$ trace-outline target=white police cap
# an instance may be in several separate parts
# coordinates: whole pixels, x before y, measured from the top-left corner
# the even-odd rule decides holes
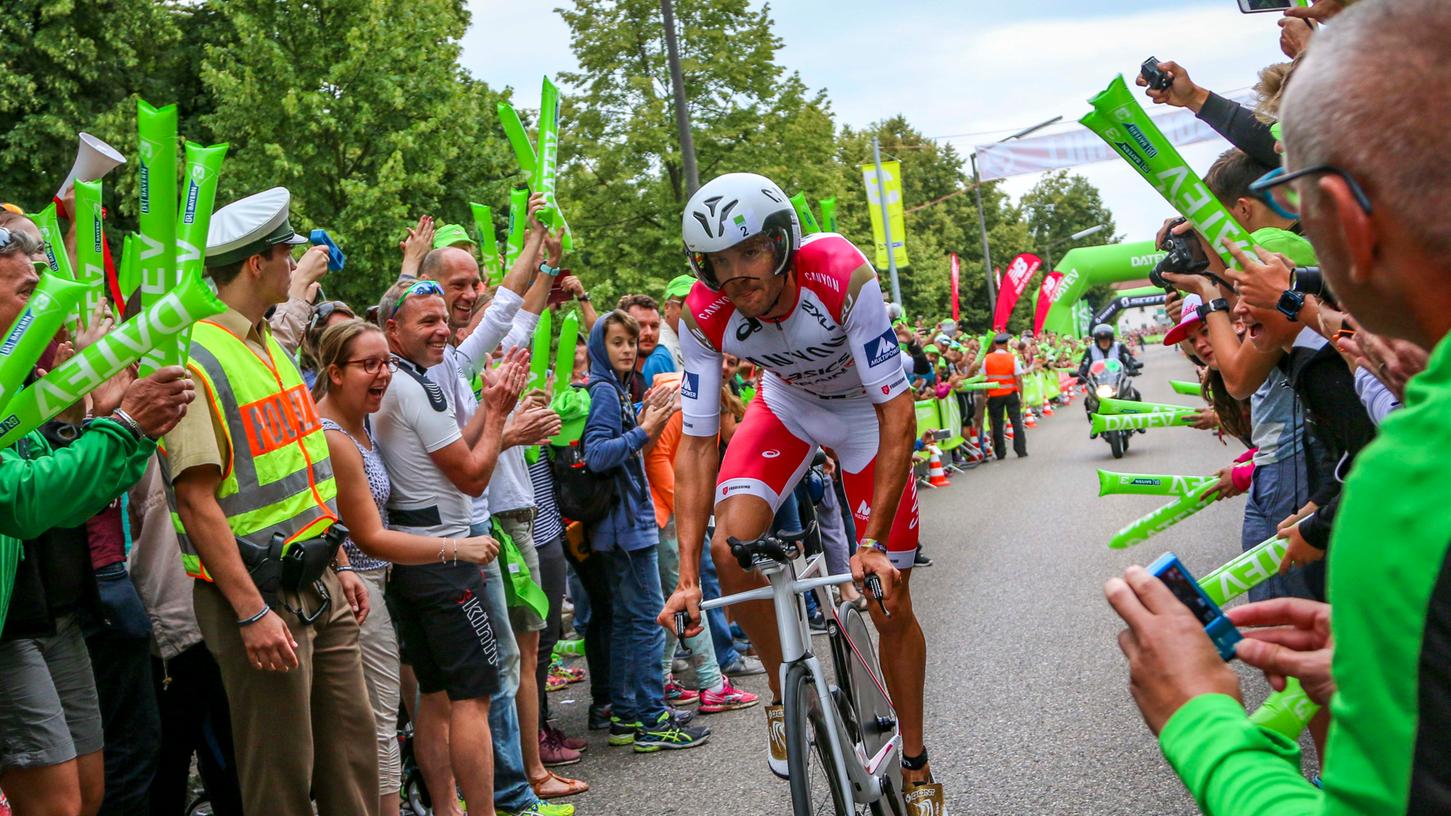
[[[278,244],[306,244],[307,238],[295,232],[289,222],[290,193],[285,187],[275,187],[231,203],[215,211],[209,225],[206,256],[206,264],[215,268],[237,263]]]

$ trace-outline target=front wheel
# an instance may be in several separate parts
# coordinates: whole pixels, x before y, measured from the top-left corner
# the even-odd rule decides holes
[[[1122,458],[1124,454],[1124,440],[1121,432],[1114,431],[1107,434],[1108,439],[1113,457],[1116,459]]]
[[[821,816],[825,814],[848,816],[853,811],[841,797],[841,788],[829,747],[823,712],[810,671],[804,663],[796,663],[789,668],[782,691],[785,709],[788,773],[794,816]]]

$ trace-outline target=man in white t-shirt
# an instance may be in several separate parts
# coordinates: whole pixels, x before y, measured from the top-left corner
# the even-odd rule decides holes
[[[456,561],[456,539],[468,537],[473,516],[472,497],[484,492],[498,458],[505,422],[525,383],[527,353],[512,354],[485,382],[482,407],[460,428],[449,395],[427,376],[428,369],[441,363],[450,334],[442,287],[430,279],[396,283],[382,299],[379,312],[398,371],[374,419],[374,431],[394,488],[388,506],[390,526],[412,533],[441,538],[440,564],[394,567],[387,593],[397,613],[402,655],[415,673],[422,696],[417,711],[417,751],[436,761],[420,763],[428,786],[437,792],[450,789],[449,765],[465,797],[478,811],[488,811],[493,799],[492,744],[488,722],[489,702],[499,683],[499,656],[493,628],[484,604],[484,580],[478,566]]]

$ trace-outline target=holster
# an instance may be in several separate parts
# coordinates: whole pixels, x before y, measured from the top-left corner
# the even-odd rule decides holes
[[[330,596],[321,580],[326,570],[334,561],[338,548],[348,535],[346,527],[335,523],[323,536],[294,542],[288,547],[282,533],[275,533],[265,547],[257,545],[238,537],[236,541],[244,564],[263,599],[272,609],[287,608],[297,614],[304,623],[312,623],[330,604]],[[297,594],[310,585],[317,589],[324,603],[315,614],[308,615],[286,604],[280,593],[284,591]]]

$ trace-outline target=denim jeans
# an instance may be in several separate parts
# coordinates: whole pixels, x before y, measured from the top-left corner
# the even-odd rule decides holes
[[[654,545],[632,552],[616,549],[608,553],[614,616],[611,643],[611,689],[614,714],[623,722],[639,721],[652,724],[665,712],[661,663],[664,647],[664,630],[655,622],[664,601],[661,591],[657,552]]]
[[[690,662],[695,670],[695,687],[700,690],[712,689],[721,683],[721,675],[718,661],[714,651],[710,617],[706,616],[703,622],[705,630],[693,637],[686,638],[685,645],[691,652]],[[657,550],[662,594],[673,592],[679,578],[680,553],[673,517],[661,530]],[[662,653],[662,670],[669,675],[677,645],[677,639],[672,631],[665,634],[665,646]]]
[[[500,688],[490,699],[489,725],[494,751],[494,801],[497,808],[510,811],[524,810],[539,800],[528,781],[523,762],[520,730],[515,699],[520,679],[520,653],[509,620],[499,563],[495,560],[483,566],[486,592],[485,603],[498,646],[500,659]],[[472,525],[471,535],[490,535],[490,525]]]
[[[102,719],[105,740],[104,759],[105,792],[100,813],[117,816],[144,815],[149,811],[149,791],[158,765],[161,734],[160,714],[152,688],[150,645],[151,622],[122,561],[96,571],[96,581],[107,621],[86,636]]]
[[[1275,534],[1279,523],[1297,511],[1308,500],[1309,486],[1305,470],[1304,456],[1291,456],[1274,463],[1256,466],[1245,509],[1242,530],[1242,550],[1248,550]],[[1304,568],[1296,569],[1285,575],[1274,576],[1249,590],[1248,598],[1252,602],[1278,597],[1315,598],[1305,573],[1323,569],[1323,561]]]

